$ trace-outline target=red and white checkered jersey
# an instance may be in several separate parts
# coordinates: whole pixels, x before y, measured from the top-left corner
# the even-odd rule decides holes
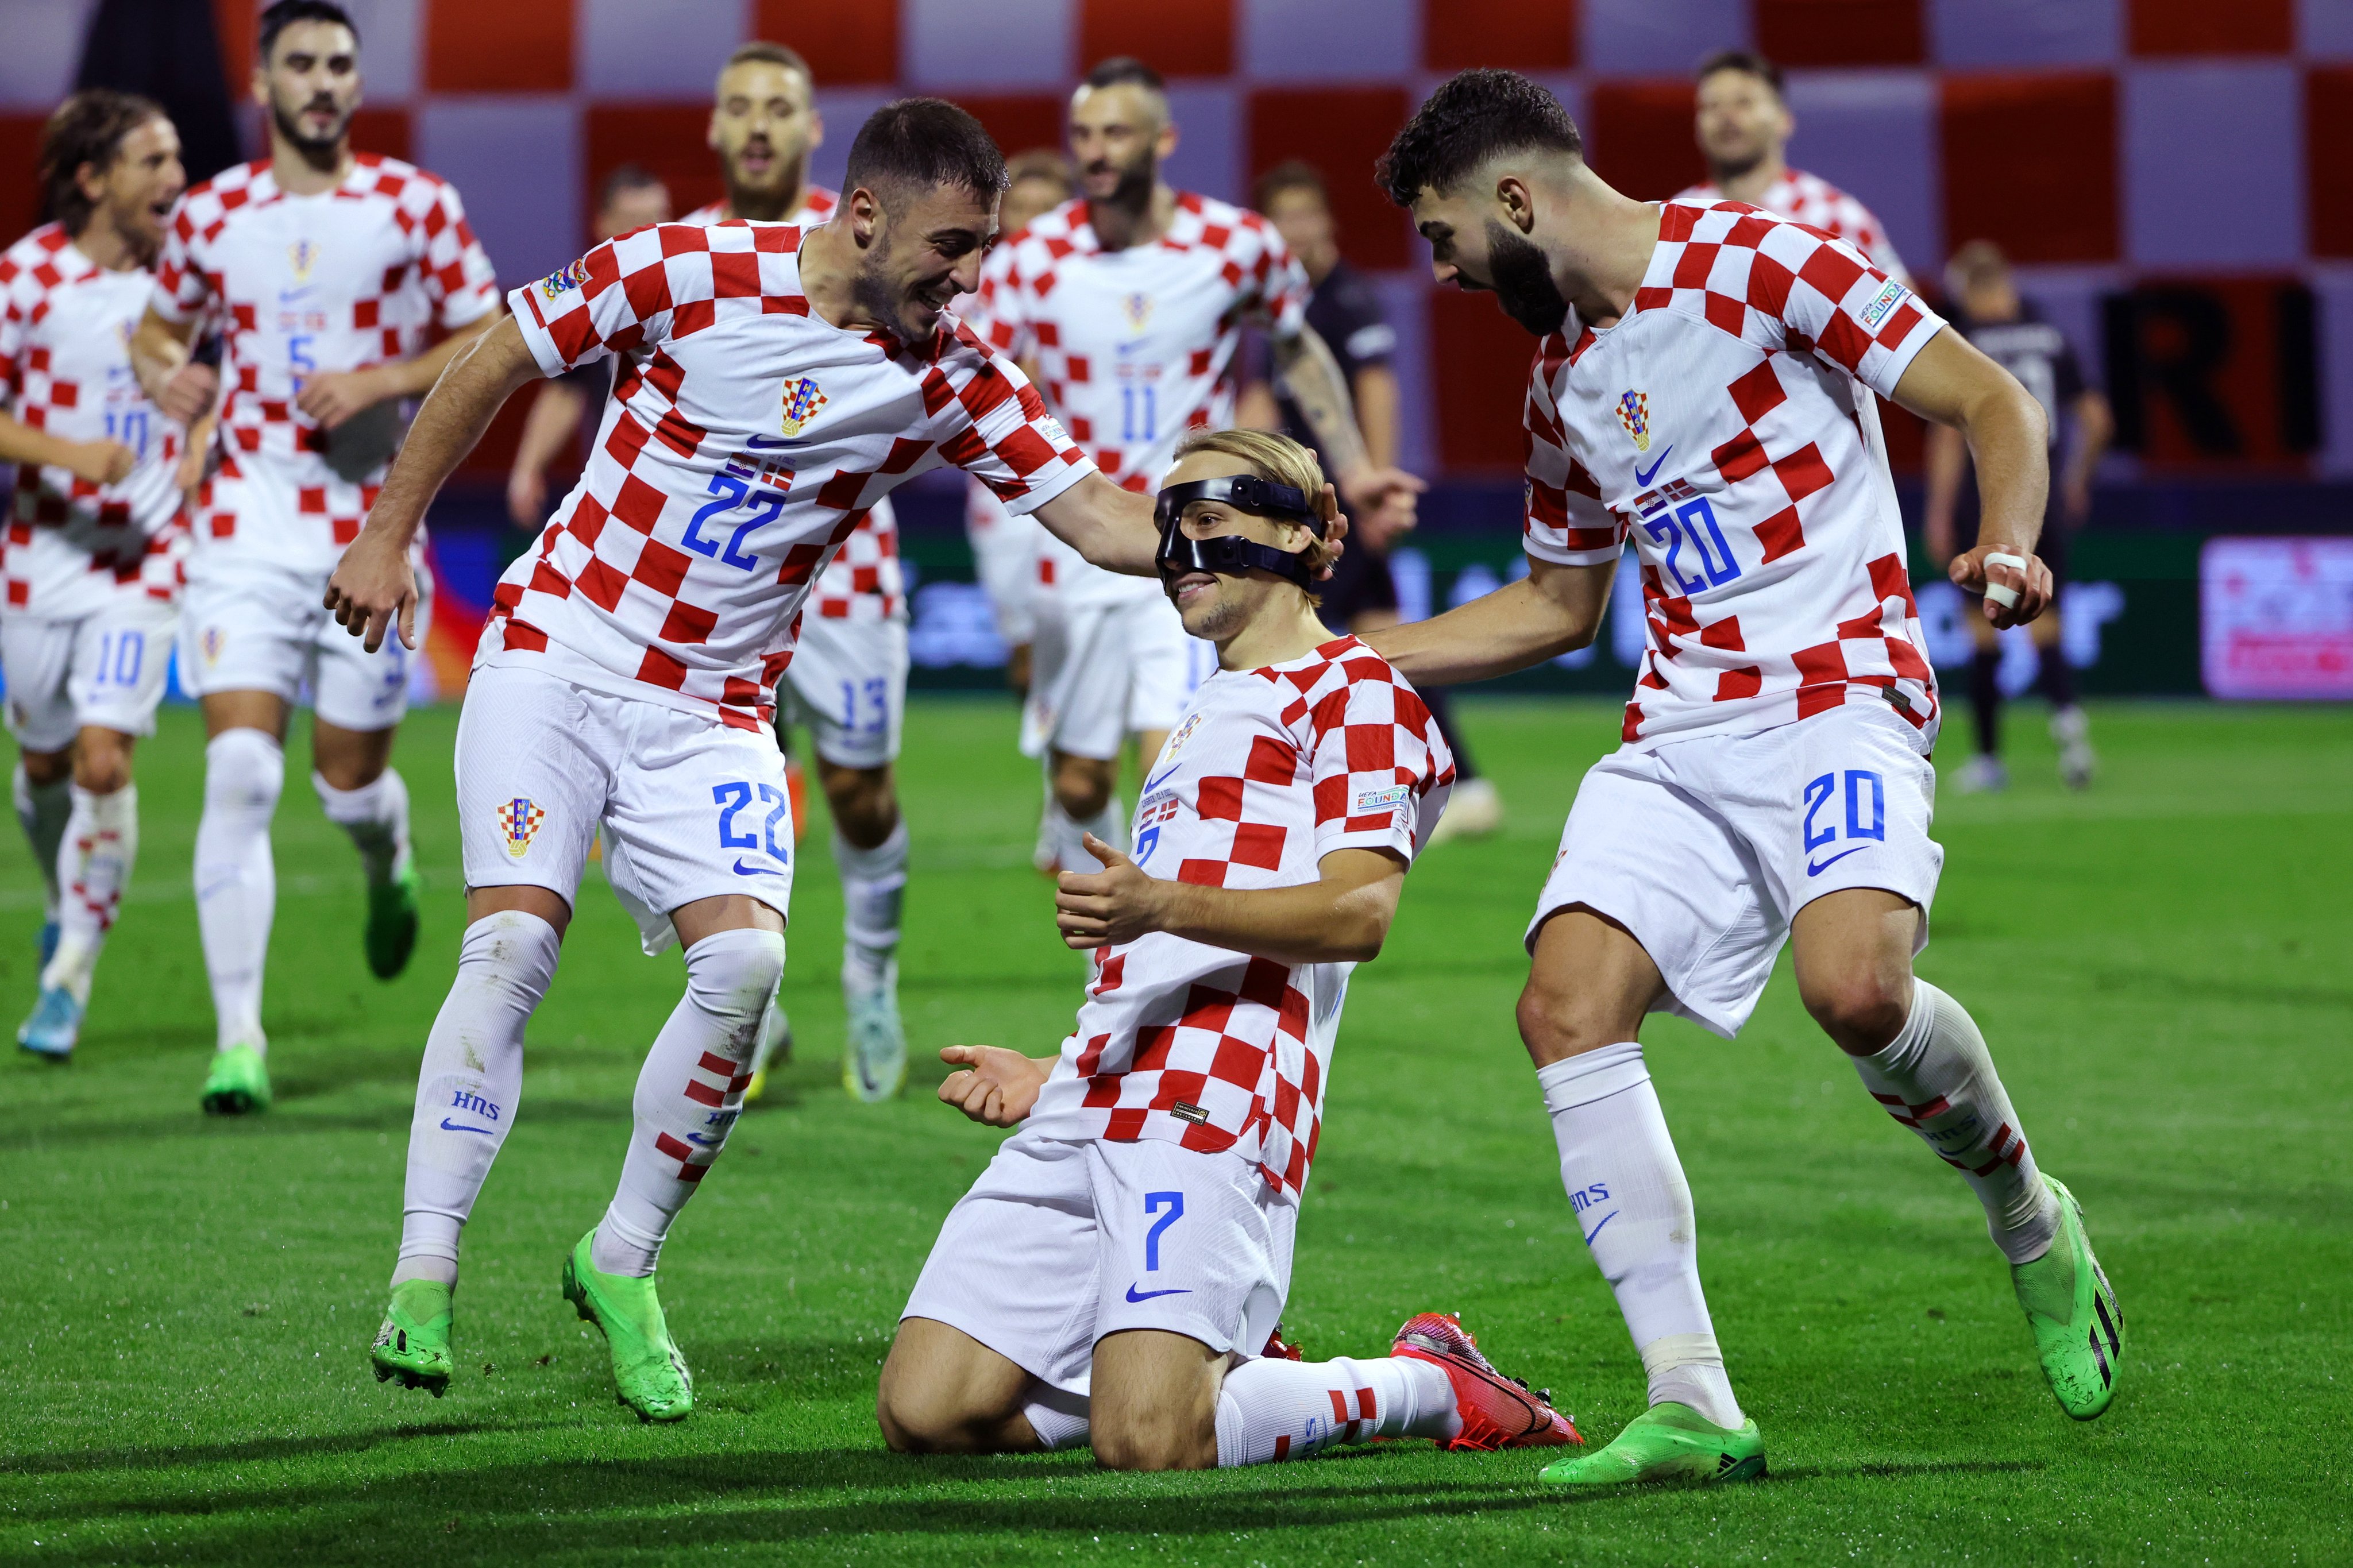
[[[1200,688],[1160,753],[1134,815],[1134,860],[1155,878],[1248,890],[1313,883],[1323,858],[1345,847],[1389,851],[1410,862],[1437,823],[1456,774],[1451,754],[1422,699],[1379,654],[1345,636],[1290,661],[1252,670],[1218,672]],[[1350,963],[1288,964],[1157,932],[1095,952],[1086,1001],[1026,1125],[1051,1138],[1160,1139],[1202,1152],[1231,1152],[1256,1163],[1270,1186],[1295,1199],[1306,1184]]]
[[[744,729],[767,723],[805,603],[820,571],[876,501],[918,473],[949,463],[984,479],[1017,511],[1029,511],[1094,471],[1018,371],[950,315],[925,344],[828,324],[801,289],[797,226],[733,223],[653,226],[600,245],[554,275],[512,291],[509,303],[540,368],[551,376],[611,353],[619,357],[616,384],[583,477],[555,511],[536,552],[519,559],[499,583],[477,662],[549,668],[581,684],[696,710]]]
[[[1851,245],[1883,273],[1909,287],[1912,280],[1879,220],[1861,201],[1814,174],[1788,168],[1752,204],[1767,211],[1820,230]],[[1703,184],[1679,193],[1672,201],[1710,205],[1728,199],[1716,186]]]
[[[1906,543],[1871,391],[1889,396],[1916,353],[1944,327],[1941,319],[1843,242],[1742,204],[1663,205],[1660,237],[1630,311],[1598,333],[1575,316],[1539,345],[1525,405],[1528,498],[1524,545],[1532,558],[1570,565],[1609,564],[1630,534],[1641,560],[1649,647],[1622,729],[1628,744],[1769,729],[1858,698],[1888,702],[1933,742],[1937,697],[1905,569]]]
[[[1278,234],[1259,214],[1187,192],[1177,196],[1170,231],[1156,242],[1106,251],[1094,233],[1083,198],[1055,208],[998,245],[984,266],[971,320],[997,350],[1035,364],[1050,405],[1105,474],[1132,490],[1156,489],[1187,428],[1231,426],[1237,392],[1236,353],[1245,321],[1261,320],[1283,340],[1302,331],[1312,287]],[[1039,584],[1070,603],[1149,600],[1162,592],[1154,579],[1127,577],[1093,567],[1061,542],[1049,539],[1039,553]]]
[[[142,268],[114,270],[97,266],[55,223],[35,229],[0,255],[0,408],[26,427],[73,442],[115,441],[134,452],[137,467],[121,484],[97,486],[59,467],[25,465],[16,470],[13,513],[0,540],[0,613],[69,620],[97,612],[123,591],[171,601],[183,578],[187,532],[175,474],[185,433],[148,401],[133,374],[128,344],[153,290],[153,276]]]
[[[822,618],[876,622],[902,617],[905,615],[903,577],[900,563],[894,510],[887,498],[876,502],[820,574],[811,596],[811,608]],[[814,184],[807,188],[804,201],[787,221],[803,230],[828,222],[839,205],[838,193]],[[680,221],[703,227],[728,221],[723,201],[696,208]]]
[[[158,264],[153,302],[159,316],[176,323],[208,315],[225,325],[219,444],[222,471],[246,481],[242,493],[274,498],[238,515],[198,502],[195,531],[198,569],[234,558],[297,570],[330,571],[373,504],[396,433],[384,428],[392,412],[358,416],[332,436],[294,404],[308,376],[408,359],[424,350],[428,328],[458,329],[496,310],[499,297],[491,266],[468,224],[456,191],[435,176],[396,159],[362,153],[333,191],[301,197],[280,190],[268,162],[248,163],[190,188],[176,205]],[[355,472],[353,458],[330,462],[331,442],[385,458]]]

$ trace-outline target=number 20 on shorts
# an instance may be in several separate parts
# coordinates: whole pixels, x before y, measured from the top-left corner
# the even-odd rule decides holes
[[[1885,795],[1883,774],[1870,770],[1846,770],[1843,773],[1843,812],[1846,838],[1883,842],[1886,837]],[[1840,793],[1840,773],[1827,773],[1809,781],[1804,788],[1803,848],[1809,855],[1839,838],[1838,815],[1832,801]]]

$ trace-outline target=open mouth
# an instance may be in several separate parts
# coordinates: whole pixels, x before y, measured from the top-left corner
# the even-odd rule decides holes
[[[744,174],[752,175],[764,175],[776,167],[776,161],[773,149],[765,142],[754,142],[747,145],[738,155],[738,166]]]

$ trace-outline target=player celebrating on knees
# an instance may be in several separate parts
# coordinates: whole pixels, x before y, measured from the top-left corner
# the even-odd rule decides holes
[[[146,306],[167,214],[185,184],[175,128],[155,103],[101,89],[69,97],[45,126],[39,168],[57,217],[0,253],[0,460],[18,464],[13,522],[0,549],[0,666],[5,666],[8,723],[22,751],[15,777],[18,812],[50,892],[37,1004],[16,1035],[25,1049],[62,1061],[75,1047],[100,952],[113,921],[137,850],[137,795],[130,764],[136,738],[153,733],[169,659],[186,542],[181,469],[185,432],[157,411],[132,377],[125,341]],[[210,399],[209,372],[191,377],[192,403],[199,411]]]
[[[1977,459],[1985,521],[1953,573],[2004,626],[2043,612],[2051,578],[2031,554],[2047,482],[2041,409],[2021,385],[1847,245],[1744,205],[1638,204],[1606,186],[1583,161],[1577,128],[1545,88],[1509,71],[1474,70],[1441,85],[1395,139],[1379,176],[1431,245],[1438,280],[1495,292],[1504,310],[1541,340],[1527,394],[1529,577],[1434,619],[1372,638],[1409,677],[1453,682],[1521,668],[1591,640],[1629,535],[1641,558],[1650,646],[1616,752],[1586,774],[1527,937],[1534,969],[1517,1010],[1593,1257],[1613,1289],[1649,1376],[1651,1407],[1601,1453],[1553,1466],[1545,1479],[1567,1485],[1763,1474],[1763,1442],[1735,1400],[1700,1289],[1691,1196],[1636,1040],[1646,1012],[1674,1011],[1728,1038],[1746,1021],[1787,939],[1805,1006],[1853,1062],[1868,1091],[1968,1181],[2008,1262],[2058,1402],[2078,1419],[2099,1415],[2112,1399],[2124,1325],[2070,1194],[2038,1171],[1978,1028],[1957,1002],[1913,974],[1943,856],[1928,835],[1938,702],[1905,572],[1905,539],[1870,392],[1960,431]]]
[[[421,395],[498,311],[493,275],[452,187],[403,161],[352,152],[348,129],[361,95],[356,32],[344,12],[326,0],[279,0],[261,15],[253,93],[270,117],[271,158],[232,169],[186,192],[174,216],[150,307],[132,347],[142,382],[169,416],[192,418],[211,373],[191,363],[186,345],[208,317],[226,328],[219,468],[197,496],[180,668],[206,720],[206,795],[195,857],[199,923],[217,1019],[217,1051],[202,1098],[207,1111],[241,1114],[269,1104],[260,996],[276,890],[269,829],[284,781],[283,742],[290,709],[306,685],[314,692],[313,784],[324,810],[358,847],[368,886],[365,959],[380,979],[398,974],[414,949],[418,918],[405,782],[388,763],[406,701],[405,650],[363,651],[327,625],[321,591],[373,500],[400,437],[400,401]],[[448,335],[427,349],[425,336],[436,325]]]
[[[1184,432],[1233,424],[1235,355],[1246,321],[1258,317],[1271,327],[1278,374],[1332,462],[1341,493],[1360,509],[1392,508],[1409,520],[1419,480],[1368,462],[1339,364],[1305,320],[1309,281],[1273,228],[1256,214],[1166,184],[1158,173],[1177,140],[1161,77],[1134,58],[1101,62],[1070,100],[1070,138],[1083,195],[1035,220],[989,258],[977,310],[991,341],[1039,378],[1048,402],[1112,479],[1142,491],[1159,482]],[[1041,868],[1093,869],[1079,841],[1083,830],[1115,844],[1126,826],[1112,793],[1126,734],[1138,733],[1145,770],[1195,682],[1192,651],[1175,616],[1151,586],[1097,571],[1050,541],[1040,548],[1032,678],[1024,717],[1024,751],[1046,758],[1050,798],[1037,859]]]
[[[1014,1451],[1091,1445],[1112,1468],[1196,1468],[1303,1457],[1330,1443],[1408,1435],[1481,1449],[1577,1441],[1545,1397],[1499,1376],[1453,1318],[1425,1312],[1401,1327],[1388,1358],[1307,1363],[1251,1354],[1271,1339],[1289,1289],[1296,1210],[1320,1128],[1324,1085],[1350,970],[1380,951],[1410,861],[1437,821],[1453,778],[1451,759],[1426,706],[1383,658],[1317,620],[1310,586],[1331,558],[1317,514],[1334,507],[1312,455],[1285,437],[1235,431],[1188,435],[1159,495],[1161,581],[1189,634],[1215,644],[1219,666],[1172,733],[1136,811],[1134,859],[1090,835],[1100,872],[1061,876],[1057,921],[1069,945],[1094,954],[1088,997],[1059,1054],[1033,1059],[1002,1047],[951,1047],[941,1098],[989,1125],[1019,1127],[947,1219],[908,1304],[881,1377],[877,1413],[888,1442],[902,1452]]]
[[[337,617],[373,649],[392,627],[411,640],[417,601],[409,552],[427,504],[507,397],[524,383],[612,354],[621,364],[599,445],[532,555],[516,561],[498,586],[461,713],[455,760],[470,916],[456,978],[424,1049],[410,1143],[400,1254],[374,1361],[379,1377],[445,1391],[460,1231],[517,1109],[524,1024],[548,987],[592,838],[602,826],[606,872],[655,952],[675,939],[684,947],[687,993],[650,1048],[635,1092],[633,1130],[614,1201],[565,1264],[565,1293],[607,1338],[621,1400],[649,1421],[682,1418],[693,1403],[685,1363],[670,1336],[652,1278],[665,1234],[726,1142],[784,962],[794,837],[772,705],[810,588],[871,507],[899,484],[945,463],[976,473],[1099,564],[1136,574],[1154,569],[1150,502],[1103,479],[1016,371],[944,310],[974,284],[1006,180],[1003,160],[976,120],[949,103],[918,98],[884,105],[863,126],[848,157],[849,195],[825,226],[659,225],[611,241],[509,297],[514,311],[453,365],[426,402],[379,501],[327,590]]]

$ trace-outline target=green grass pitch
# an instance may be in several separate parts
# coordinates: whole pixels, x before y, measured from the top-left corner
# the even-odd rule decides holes
[[[2057,1411],[1968,1190],[1869,1100],[1781,978],[1737,1044],[1654,1020],[1651,1059],[1699,1202],[1703,1268],[1736,1386],[1767,1436],[1773,1477],[1750,1488],[1563,1500],[1532,1485],[1541,1458],[1377,1445],[1280,1468],[1175,1477],[1113,1477],[1078,1455],[940,1463],[889,1456],[871,1417],[877,1363],[937,1223],[995,1141],[932,1100],[932,1047],[968,1039],[1049,1048],[1071,1017],[1082,965],[1053,940],[1046,890],[1026,866],[1037,795],[1004,701],[923,701],[910,715],[905,789],[915,844],[903,984],[918,1070],[903,1103],[861,1109],[838,1088],[839,900],[820,823],[807,835],[786,985],[803,1049],[687,1212],[665,1258],[664,1293],[702,1400],[682,1427],[645,1429],[614,1403],[603,1351],[557,1296],[560,1260],[610,1195],[642,1047],[677,998],[679,961],[640,958],[623,914],[592,875],[555,987],[533,1025],[520,1119],[469,1228],[455,1384],[445,1401],[376,1385],[364,1361],[393,1257],[417,1053],[448,977],[461,920],[447,710],[417,715],[402,742],[429,900],[417,961],[390,985],[365,975],[356,861],[293,774],[276,829],[281,894],[268,988],[278,1109],[243,1124],[205,1121],[195,1104],[213,1031],[187,885],[202,748],[194,715],[174,710],[142,753],[142,858],[73,1064],[10,1063],[0,1100],[0,1559],[17,1563],[632,1562],[707,1553],[843,1562],[2342,1562],[2353,1559],[2353,723],[2340,711],[2114,705],[2095,713],[2105,771],[2086,796],[2060,791],[2031,707],[2015,723],[2011,795],[1945,800],[1936,829],[1951,853],[1923,969],[1983,1022],[2040,1159],[2078,1192],[2131,1323],[2125,1391],[2104,1421],[2077,1427]],[[1469,731],[1512,808],[1502,837],[1438,849],[1412,877],[1388,951],[1353,986],[1287,1321],[1311,1355],[1377,1353],[1410,1311],[1460,1310],[1503,1367],[1547,1386],[1599,1440],[1641,1407],[1641,1372],[1559,1189],[1550,1133],[1512,1023],[1523,924],[1581,769],[1614,741],[1613,705],[1466,703]],[[20,847],[0,849],[0,991],[12,1020],[31,1003],[37,887]]]

